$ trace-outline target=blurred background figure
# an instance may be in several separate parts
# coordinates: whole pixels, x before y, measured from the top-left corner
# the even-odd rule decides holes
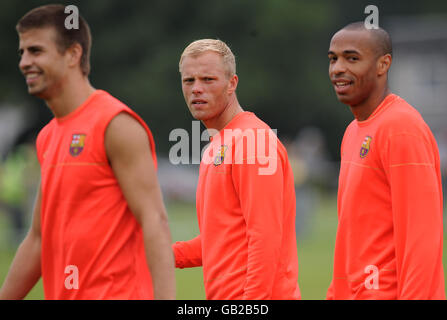
[[[392,90],[405,99],[419,111],[432,130],[438,144],[441,161],[441,172],[443,179],[444,203],[446,203],[445,198],[447,170],[447,131],[446,127],[447,119],[447,57],[445,53],[447,49],[447,15],[441,11],[428,14],[397,14],[387,17],[385,23],[392,37],[394,50],[393,65],[390,72],[390,86]],[[447,210],[444,205],[444,216]]]
[[[10,237],[12,246],[17,246],[23,240],[25,233],[28,229],[29,225],[28,215],[31,211],[33,201],[33,197],[38,180],[38,176],[39,169],[35,153],[35,148],[32,142],[24,143],[14,147],[8,154],[0,166],[0,210],[7,215],[11,223]]]
[[[308,126],[301,129],[294,140],[288,143],[287,147],[292,168],[294,175],[296,195],[296,228],[298,237],[307,235],[311,230],[312,223],[322,195],[329,193],[333,193],[336,183],[337,166],[330,160],[324,135],[320,128]]]
[[[195,204],[195,200],[198,177],[198,165],[174,165],[165,157],[158,157],[158,175],[160,182],[160,186],[162,190],[165,201],[170,202],[183,202]]]
[[[446,209],[447,201],[447,193],[446,195],[447,187],[447,128],[443,128],[437,135],[436,137],[440,154],[441,168],[442,182],[444,198],[443,197],[444,203],[444,217],[446,217],[447,215],[447,207]],[[444,228],[446,228],[446,224],[444,222]]]
[[[6,219],[9,223],[11,227],[5,231],[10,246],[15,247],[22,241],[29,224],[29,213],[34,201],[34,193],[38,182],[39,170],[34,146],[35,134],[29,117],[24,108],[20,107],[7,105],[0,107],[0,212]]]

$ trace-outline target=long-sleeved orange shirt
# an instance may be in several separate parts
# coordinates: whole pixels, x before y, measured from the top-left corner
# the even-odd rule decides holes
[[[445,299],[442,257],[443,238],[442,195],[439,155],[436,142],[430,130],[418,112],[398,96],[390,93],[367,120],[363,121],[354,120],[347,128],[342,142],[338,197],[338,227],[335,246],[333,279],[327,294],[328,299]]]
[[[295,195],[293,177],[286,150],[269,127],[250,112],[242,112],[235,117],[218,135],[214,136],[202,159],[196,198],[196,204],[200,235],[192,240],[184,242],[178,242],[173,245],[177,268],[203,266],[206,299],[300,299],[298,283],[298,264],[295,225]]]

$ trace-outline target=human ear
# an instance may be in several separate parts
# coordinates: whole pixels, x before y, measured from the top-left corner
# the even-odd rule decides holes
[[[230,77],[229,81],[228,94],[231,94],[235,92],[237,87],[238,81],[238,76],[236,75],[234,75]]]
[[[80,65],[82,56],[83,50],[80,44],[78,43],[74,43],[74,44],[70,46],[67,50],[68,57],[69,61],[68,62],[70,67],[74,67],[75,66]]]
[[[377,71],[379,76],[380,76],[387,73],[391,65],[392,61],[392,57],[390,54],[386,54],[380,57],[379,58],[377,62]]]

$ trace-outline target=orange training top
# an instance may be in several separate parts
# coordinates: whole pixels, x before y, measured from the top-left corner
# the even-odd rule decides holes
[[[154,161],[156,161],[154,142],[149,128],[132,110],[104,91],[97,90],[77,109],[63,118],[54,118],[39,134],[37,141],[37,152],[41,167],[42,204],[41,209],[41,231],[42,239],[41,264],[45,299],[153,299],[153,293],[151,279],[145,256],[142,230],[129,208],[107,158],[104,141],[106,128],[111,120],[122,111],[135,117],[147,131]]]
[[[341,166],[339,180],[338,203],[338,227],[335,246],[335,255],[333,279],[327,294],[328,299],[445,299],[442,257],[443,247],[442,195],[439,154],[436,142],[430,130],[418,112],[398,96],[390,93],[367,120],[363,121],[354,120],[347,128],[341,146]]]
[[[200,235],[192,240],[184,242],[178,242],[173,245],[177,268],[203,266],[206,299],[300,299],[300,293],[297,281],[298,275],[298,264],[295,229],[295,195],[293,177],[286,150],[269,127],[251,112],[241,112],[218,134],[214,136],[201,161],[196,200],[196,204]]]

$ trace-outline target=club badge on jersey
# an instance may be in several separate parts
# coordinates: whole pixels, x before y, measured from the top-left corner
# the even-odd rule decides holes
[[[70,145],[69,151],[70,153],[73,157],[77,157],[83,150],[84,149],[84,145],[86,134],[73,134],[72,137],[72,141]]]
[[[225,153],[228,147],[225,145],[221,145],[219,153],[217,155],[214,160],[214,165],[217,166],[218,166],[223,163],[225,157]]]
[[[370,145],[372,140],[372,137],[368,136],[366,136],[361,146],[360,153],[360,158],[365,158],[368,153],[370,149]]]

